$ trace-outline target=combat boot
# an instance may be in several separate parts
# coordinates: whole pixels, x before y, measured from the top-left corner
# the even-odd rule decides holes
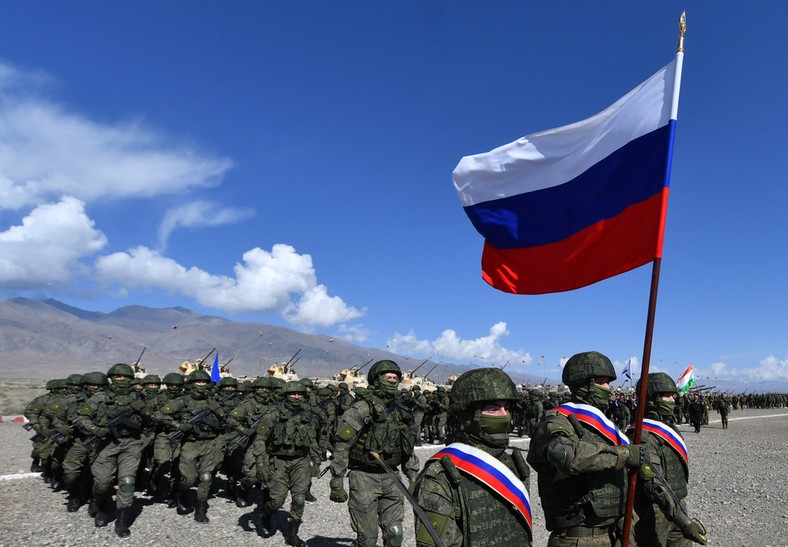
[[[67,505],[67,512],[72,513],[78,511],[80,507],[84,504],[84,500],[80,496],[79,494],[72,493],[69,497]]]
[[[109,522],[109,517],[106,506],[99,504],[97,512],[95,516],[94,523],[97,528],[106,527]]]
[[[42,467],[40,466],[40,462],[39,458],[34,458],[31,463],[30,472],[35,473],[39,473],[42,471]]]
[[[95,500],[91,498],[89,502],[88,509],[88,514],[91,518],[95,518],[99,511],[99,509],[98,505]]]
[[[184,492],[180,490],[178,490],[175,496],[176,510],[179,515],[184,515],[190,513],[191,509],[188,505],[188,492]]]
[[[249,506],[252,504],[249,500],[249,491],[242,486],[238,489],[238,494],[236,500],[236,506],[240,508],[244,508]]]
[[[273,526],[272,521],[273,513],[268,511],[265,507],[262,510],[260,527],[258,533],[261,537],[266,538],[273,536]]]
[[[294,521],[290,520],[289,523],[289,527],[287,532],[285,536],[285,541],[287,545],[298,547],[305,547],[306,543],[298,536],[298,532],[302,521]]]
[[[311,489],[311,483],[305,495],[305,501],[310,502],[316,502],[317,498],[312,494]]]
[[[115,522],[115,532],[118,537],[123,538],[128,537],[131,533],[129,529],[129,519],[128,508],[121,508],[123,509],[118,509],[118,511]]]
[[[198,500],[195,506],[195,510],[194,517],[195,521],[202,523],[208,523],[209,519],[207,516],[208,503],[207,500]]]

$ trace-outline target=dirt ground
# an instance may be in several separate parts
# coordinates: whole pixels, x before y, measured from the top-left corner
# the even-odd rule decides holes
[[[22,413],[26,404],[36,397],[45,393],[45,380],[36,379],[0,378],[0,415],[17,415]]]

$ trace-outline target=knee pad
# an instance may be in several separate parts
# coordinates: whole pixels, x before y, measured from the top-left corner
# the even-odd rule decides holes
[[[387,538],[386,544],[394,547],[398,547],[402,545],[403,539],[403,526],[401,522],[393,522],[386,528],[386,532]]]
[[[292,499],[292,505],[294,509],[303,509],[305,505],[305,494],[298,494],[300,495],[293,496]]]
[[[134,492],[135,486],[135,476],[129,476],[119,477],[118,482],[118,488],[120,491],[125,493]]]
[[[203,473],[199,475],[199,482],[204,483],[209,483],[213,480],[213,475],[210,473]]]

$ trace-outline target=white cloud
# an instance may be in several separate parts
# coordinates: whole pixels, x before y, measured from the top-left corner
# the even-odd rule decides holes
[[[232,164],[228,159],[204,156],[188,145],[170,143],[163,134],[136,122],[110,124],[95,122],[80,114],[68,112],[61,107],[36,95],[30,83],[46,81],[43,76],[22,72],[0,62],[0,199],[0,209],[17,209],[38,204],[66,194],[87,202],[99,199],[115,199],[175,194],[194,188],[216,185]]]
[[[406,336],[396,332],[393,339],[387,342],[389,350],[395,353],[417,355],[433,355],[442,357],[446,359],[480,361],[487,363],[503,364],[508,361],[513,364],[529,364],[533,361],[529,353],[521,350],[510,350],[501,346],[501,339],[509,334],[505,322],[499,322],[491,327],[489,335],[470,340],[462,340],[453,329],[445,329],[438,338],[433,341],[419,340],[412,330]]]
[[[173,230],[179,227],[185,227],[216,226],[239,222],[255,215],[253,209],[221,206],[207,201],[193,201],[168,210],[165,214],[161,222],[158,235],[159,239],[159,251],[163,251]]]
[[[235,265],[235,278],[210,274],[198,268],[186,268],[173,260],[145,247],[138,247],[129,251],[101,257],[96,262],[97,276],[103,283],[124,287],[155,288],[193,298],[205,306],[230,312],[277,312],[303,328],[324,327],[358,318],[365,313],[349,306],[338,297],[328,296],[326,287],[318,284],[310,255],[298,255],[290,245],[275,244],[270,253],[256,247],[243,255],[243,262]]]
[[[370,333],[368,329],[361,325],[353,325],[341,324],[338,328],[341,338],[352,343],[362,343],[368,341],[370,336]]]
[[[33,210],[22,221],[21,225],[11,227],[0,234],[0,286],[7,290],[30,290],[44,286],[55,288],[70,283],[74,275],[84,267],[80,259],[92,256],[106,245],[107,240],[103,233],[95,228],[93,221],[85,214],[83,202],[71,197],[63,197],[58,203],[40,205]]]
[[[696,378],[722,379],[737,380],[742,382],[777,381],[788,381],[788,358],[784,359],[780,359],[775,356],[770,354],[759,362],[758,367],[738,369],[730,369],[726,363],[720,362],[714,363],[706,367],[697,367]]]

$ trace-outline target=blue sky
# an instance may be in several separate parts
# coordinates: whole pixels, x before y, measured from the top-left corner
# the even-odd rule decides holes
[[[539,296],[511,296],[491,289],[480,277],[481,239],[464,214],[450,176],[461,156],[485,152],[527,134],[579,121],[604,109],[674,58],[681,9],[687,9],[686,49],[651,366],[677,377],[691,362],[701,380],[788,381],[788,287],[785,283],[788,192],[784,129],[788,123],[784,28],[788,4],[772,1],[743,6],[737,2],[429,2],[420,0],[399,2],[28,2],[7,3],[0,24],[0,296],[53,297],[85,309],[109,311],[124,305],[181,306],[235,320],[279,324],[419,357],[459,363],[511,363],[523,372],[558,376],[566,356],[592,348],[608,354],[620,370],[628,359],[641,361],[651,270],[648,266],[574,292]]]

